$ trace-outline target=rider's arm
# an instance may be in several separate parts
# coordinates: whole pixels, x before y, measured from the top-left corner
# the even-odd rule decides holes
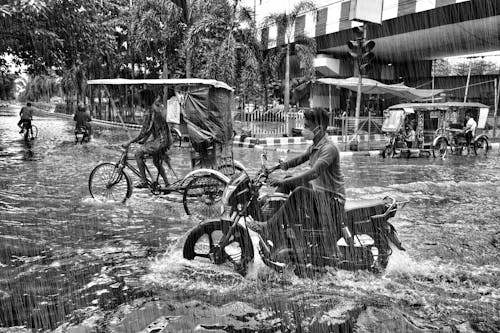
[[[306,152],[290,160],[283,162],[284,165],[286,169],[295,167],[304,163],[305,162],[309,160],[310,154],[310,152],[309,148]]]
[[[152,118],[150,114],[148,114],[145,119],[140,132],[137,137],[134,138],[128,141],[128,144],[134,143],[142,140],[146,138],[150,135],[152,128]]]
[[[291,184],[297,185],[305,183],[317,178],[328,168],[332,165],[335,158],[339,154],[333,146],[328,146],[322,148],[319,153],[320,154],[318,159],[310,169],[302,173],[295,176],[284,179],[283,182],[285,186]]]

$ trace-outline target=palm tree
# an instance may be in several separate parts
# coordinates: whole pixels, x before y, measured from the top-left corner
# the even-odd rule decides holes
[[[292,35],[292,29],[298,17],[306,11],[316,10],[316,8],[313,2],[308,0],[297,3],[289,12],[288,10],[283,13],[271,14],[264,19],[264,26],[276,25],[285,29],[285,45],[283,53],[282,45],[278,45],[277,61],[273,62],[278,65],[284,52],[285,61],[285,76],[284,99],[284,110],[285,114],[289,111],[290,97],[290,56],[292,52],[296,53],[301,63],[301,68],[305,68],[307,72],[313,70],[312,62],[316,53],[316,45],[314,40],[306,37],[307,36],[296,36],[293,46],[290,42]]]

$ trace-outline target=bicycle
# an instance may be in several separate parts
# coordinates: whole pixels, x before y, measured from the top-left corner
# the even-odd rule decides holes
[[[181,179],[177,177],[170,164],[170,159],[165,151],[161,152],[160,164],[166,163],[168,177],[175,180],[167,187],[161,187],[159,183],[159,172],[155,178],[145,162],[147,176],[144,180],[152,194],[157,195],[163,194],[178,193],[182,195],[183,205],[186,214],[208,217],[214,217],[219,216],[222,210],[221,204],[221,200],[223,192],[230,179],[228,176],[217,170],[205,168],[194,170]],[[97,165],[92,171],[89,177],[89,191],[93,199],[103,197],[108,201],[117,201],[123,203],[132,195],[132,181],[129,175],[125,171],[126,168],[140,178],[142,178],[138,169],[128,161],[136,159],[128,156],[128,146],[122,153],[117,163],[105,162]]]
[[[37,137],[38,133],[38,129],[35,125],[31,124],[31,129],[27,128],[26,127],[26,122],[23,122],[21,126],[21,130],[20,135],[21,133],[24,137],[24,140],[27,141],[33,140]]]

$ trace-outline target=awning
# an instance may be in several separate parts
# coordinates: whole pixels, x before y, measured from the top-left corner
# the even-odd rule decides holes
[[[114,79],[102,79],[88,80],[86,84],[91,85],[155,85],[206,85],[213,86],[217,88],[222,88],[231,91],[235,90],[225,83],[220,81],[208,79],[199,79],[195,78],[181,79],[130,79],[116,78]]]
[[[443,90],[418,89],[406,86],[403,84],[398,84],[388,85],[369,78],[363,78],[362,83],[361,92],[364,94],[376,94],[374,95],[388,94],[406,99],[411,101],[416,100],[420,100],[440,94]],[[345,88],[357,92],[359,79],[355,77],[345,79],[329,78],[319,78],[314,82]]]

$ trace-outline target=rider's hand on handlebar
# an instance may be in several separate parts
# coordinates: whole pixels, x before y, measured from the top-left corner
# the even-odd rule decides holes
[[[269,179],[268,181],[268,185],[274,187],[283,187],[283,180],[279,179]]]

